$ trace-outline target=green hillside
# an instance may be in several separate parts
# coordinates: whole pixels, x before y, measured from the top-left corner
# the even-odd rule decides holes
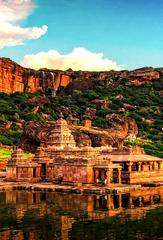
[[[163,157],[163,142],[162,121],[163,117],[162,113],[163,105],[163,93],[162,89],[163,83],[162,79],[153,81],[139,86],[128,84],[127,80],[125,79],[111,81],[108,79],[101,81],[95,79],[91,79],[91,84],[86,82],[82,85],[77,83],[71,85],[65,90],[61,89],[57,97],[53,98],[48,97],[48,89],[46,97],[38,94],[22,93],[16,93],[9,95],[0,92],[0,143],[11,145],[17,144],[20,139],[22,132],[21,124],[25,121],[33,121],[46,122],[45,115],[52,120],[56,120],[58,117],[61,110],[66,117],[71,114],[72,114],[81,119],[87,108],[95,109],[96,113],[92,125],[104,128],[109,128],[109,121],[105,117],[107,114],[114,113],[133,118],[136,120],[139,128],[139,139],[134,142],[125,144],[138,145],[143,146],[148,154]]]

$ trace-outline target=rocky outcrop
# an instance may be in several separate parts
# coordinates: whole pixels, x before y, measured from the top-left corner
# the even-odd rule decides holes
[[[126,118],[120,115],[116,114],[112,113],[114,114],[110,114],[106,115],[106,119],[108,119],[110,124],[110,128],[109,130],[110,134],[113,134],[118,136],[118,142],[121,143],[126,139],[131,140],[131,141],[135,139],[138,134],[138,127],[135,120],[130,118]]]
[[[91,101],[93,102],[91,103],[97,104],[95,105],[99,107],[98,108],[106,110],[109,108],[109,104],[113,103],[112,102],[112,101],[108,99],[103,99],[105,100],[101,99],[95,99]]]
[[[88,119],[93,120],[96,114],[96,109],[94,108],[86,108],[83,118],[86,119]]]
[[[51,96],[55,96],[56,93],[61,89],[66,87],[70,85],[71,89],[79,89],[84,91],[90,88],[93,88],[94,80],[105,81],[109,85],[120,82],[125,82],[125,84],[130,84],[139,85],[144,84],[153,80],[154,79],[159,79],[163,74],[163,68],[143,68],[132,71],[125,71],[127,70],[119,71],[109,71],[99,72],[77,71],[73,71],[70,69],[66,71],[55,70],[45,69],[41,69],[37,71],[32,69],[24,68],[13,61],[7,58],[0,58],[0,92],[10,93],[17,92],[41,92],[46,93],[49,89]]]
[[[43,123],[28,121],[30,122],[24,123],[24,127],[22,136],[20,141],[20,145],[22,149],[32,152],[35,152],[36,149],[40,144],[45,142],[48,137],[48,135],[51,131],[54,126],[53,122],[51,123],[45,122],[47,123]]]
[[[10,93],[19,92],[46,92],[46,90],[50,89],[51,91],[51,95],[54,97],[59,88],[65,87],[70,83],[71,79],[70,73],[61,71],[45,69],[41,69],[38,71],[31,69],[24,68],[11,60],[7,58],[0,58],[0,92]]]
[[[136,123],[134,119],[128,119],[116,114],[110,114],[106,116],[110,121],[110,128],[103,130],[105,129],[90,127],[91,128],[86,128],[80,125],[77,127],[72,125],[70,127],[75,140],[78,147],[89,146],[97,147],[110,145],[114,147],[118,147],[121,148],[125,139],[133,140],[137,136],[138,132],[138,128]],[[22,149],[29,151],[29,150],[35,152],[36,148],[41,144],[45,144],[55,124],[53,121],[44,123],[40,123],[29,121],[31,122],[26,123],[24,127],[23,135],[20,141],[20,145]]]
[[[148,82],[154,79],[159,79],[161,74],[158,70],[150,67],[151,68],[144,68],[138,69],[134,71],[131,71],[128,76],[128,81],[129,79],[130,84],[140,85]]]

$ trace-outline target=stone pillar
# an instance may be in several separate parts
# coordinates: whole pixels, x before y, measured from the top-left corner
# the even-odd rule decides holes
[[[157,171],[158,169],[158,163],[156,162],[154,162],[154,170]]]
[[[122,193],[119,193],[119,208],[122,208]]]
[[[95,183],[97,183],[97,179],[99,175],[99,173],[98,169],[95,169]]]
[[[143,206],[142,199],[142,197],[139,197],[139,207]]]
[[[154,170],[153,169],[153,162],[149,162],[150,167],[150,171]]]
[[[121,169],[118,169],[118,183],[121,184]]]
[[[133,208],[133,206],[134,208],[133,201],[131,194],[129,200],[130,208]]]
[[[151,162],[152,167],[152,171],[154,171],[154,162]]]
[[[138,172],[141,172],[141,162],[138,162]]]
[[[111,171],[112,170],[108,169],[107,174],[107,186],[110,186],[111,180]]]
[[[163,162],[160,162],[160,170],[163,170]]]
[[[132,162],[129,162],[128,165],[128,172],[132,172]]]

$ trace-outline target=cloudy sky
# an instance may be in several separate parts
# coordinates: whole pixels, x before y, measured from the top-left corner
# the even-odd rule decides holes
[[[159,67],[163,65],[163,0],[0,0],[0,56],[8,57],[25,66],[37,69],[44,67],[58,69],[90,70],[131,69],[147,66]]]

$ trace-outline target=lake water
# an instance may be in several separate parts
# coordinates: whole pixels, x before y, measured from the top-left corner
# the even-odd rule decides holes
[[[149,189],[136,191],[130,194],[110,195],[101,196],[97,195],[85,195],[56,193],[48,192],[12,191],[0,192],[0,240],[70,240],[117,240],[138,239],[142,240],[163,239],[163,188],[151,188]]]

